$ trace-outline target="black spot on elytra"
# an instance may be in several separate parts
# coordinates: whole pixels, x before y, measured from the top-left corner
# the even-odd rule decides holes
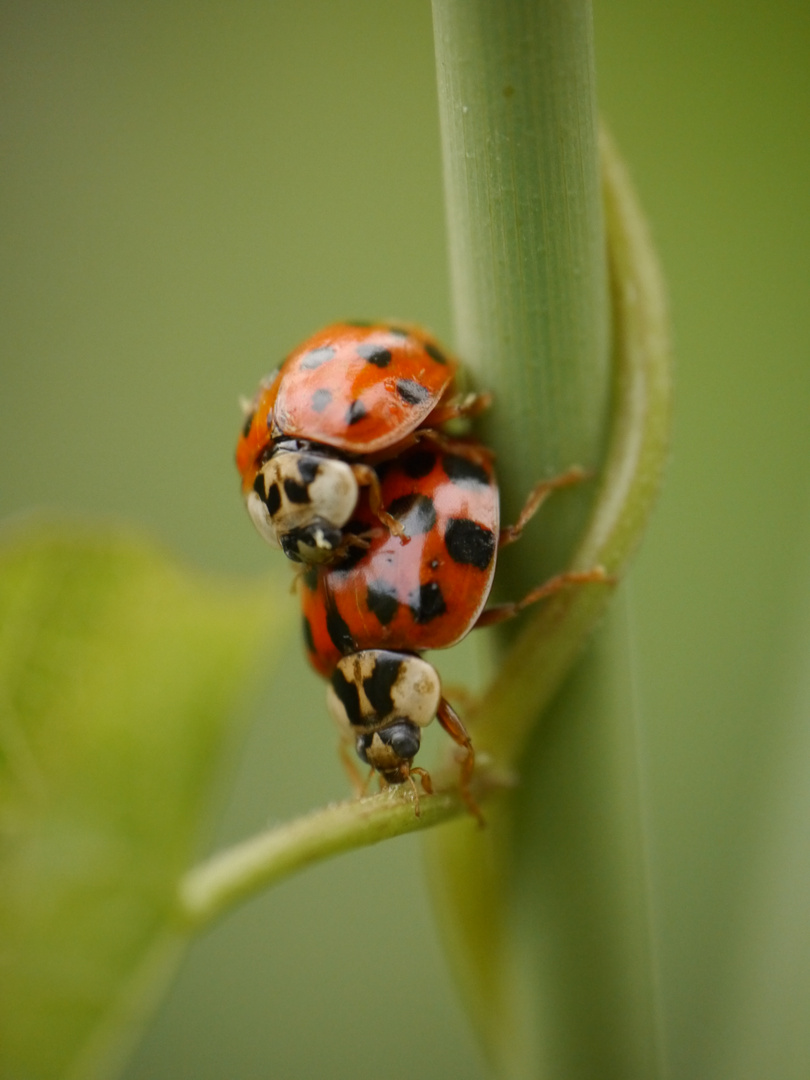
[[[398,379],[396,385],[396,389],[401,399],[410,405],[414,406],[422,403],[430,397],[430,391],[425,387],[414,380],[408,379]]]
[[[362,420],[366,415],[366,408],[360,400],[354,400],[348,408],[346,415],[346,423],[350,426]]]
[[[447,358],[437,346],[427,341],[424,345],[425,352],[436,362],[442,365],[447,365]]]
[[[314,411],[319,413],[325,410],[332,400],[332,394],[330,390],[326,388],[319,388],[313,392],[311,399],[311,405]]]
[[[386,626],[392,621],[399,607],[399,601],[397,597],[395,587],[389,583],[382,581],[375,581],[368,585],[366,599],[368,608],[378,620],[382,626]]]
[[[434,527],[436,520],[436,511],[432,500],[427,496],[420,494],[412,494],[399,497],[391,502],[386,509],[403,527],[407,536],[411,537],[421,534],[426,534]]]
[[[360,708],[359,691],[355,684],[347,680],[340,669],[336,669],[332,676],[331,683],[336,695],[343,705],[350,723],[357,726],[362,725],[363,721]]]
[[[461,455],[445,454],[442,460],[442,466],[449,479],[456,483],[462,484],[466,483],[471,484],[489,486],[490,478],[483,466]]]
[[[494,532],[467,518],[454,518],[449,521],[445,533],[445,545],[449,555],[457,564],[468,565],[484,570],[489,566],[494,554],[496,545]]]
[[[445,613],[447,609],[441,589],[437,582],[431,582],[423,585],[409,598],[409,607],[412,613],[414,620],[417,624],[424,624]]]
[[[356,651],[356,645],[348,626],[345,621],[336,609],[332,609],[327,612],[326,621],[327,631],[332,642],[341,653],[345,655]]]
[[[432,451],[424,449],[418,449],[407,455],[400,462],[403,471],[409,478],[416,479],[422,478],[426,476],[433,470],[436,460],[436,455]]]
[[[385,368],[390,364],[392,357],[390,350],[375,344],[362,344],[357,346],[356,350],[359,355],[368,362],[380,368]]]
[[[308,652],[315,653],[315,645],[310,622],[306,616],[302,616],[302,632],[305,645]]]
[[[312,483],[316,476],[320,465],[320,459],[313,455],[302,456],[297,459],[298,472],[302,482],[306,485]]]
[[[296,481],[290,478],[286,478],[283,483],[286,496],[291,503],[298,504],[305,504],[310,501],[307,486]]]
[[[377,657],[370,675],[363,680],[363,688],[368,700],[380,720],[389,715],[393,711],[392,689],[399,675],[402,661],[394,654],[380,653]]]
[[[242,430],[242,434],[243,438],[247,438],[249,434],[252,423],[255,416],[255,411],[251,411],[246,417],[243,426]]]
[[[301,370],[312,370],[317,368],[334,357],[336,350],[333,346],[324,346],[310,351],[304,356],[300,363]]]
[[[265,498],[263,491],[259,490],[260,497],[263,497],[271,517],[275,516],[281,505],[281,496],[278,484],[274,482],[270,487]],[[260,474],[257,478],[257,482],[261,481],[263,488],[263,476]]]

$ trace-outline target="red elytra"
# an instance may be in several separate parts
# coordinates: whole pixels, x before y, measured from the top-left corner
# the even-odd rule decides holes
[[[380,468],[382,506],[404,527],[405,541],[381,528],[363,499],[351,528],[356,532],[373,531],[368,548],[351,553],[343,562],[307,571],[299,580],[308,659],[321,675],[330,676],[340,656],[365,649],[418,650],[449,647],[463,638],[476,623],[491,591],[499,540],[499,496],[489,454],[482,446],[466,440],[426,443],[409,450]]]
[[[426,331],[411,325],[339,322],[329,326],[310,337],[287,357],[279,371],[262,385],[252,405],[237,446],[236,458],[245,493],[251,489],[262,457],[274,440],[285,438],[311,440],[349,456],[396,455],[398,448],[417,428],[430,425],[439,406],[445,404],[452,393],[457,364]],[[455,413],[440,407],[435,422],[440,423]]]

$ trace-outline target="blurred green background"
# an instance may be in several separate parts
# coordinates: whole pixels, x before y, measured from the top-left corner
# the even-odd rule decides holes
[[[168,3],[2,3],[2,239],[0,444],[3,515],[38,505],[129,520],[155,534],[185,561],[220,573],[261,575],[274,561],[246,521],[232,464],[238,402],[293,344],[333,317],[390,315],[422,321],[446,339],[451,328],[430,11],[428,0]],[[670,285],[678,362],[675,441],[666,489],[630,585],[635,605],[635,676],[644,726],[643,758],[665,1051],[671,1077],[806,1077],[810,1071],[810,724],[810,504],[810,9],[796,0],[657,4],[623,0],[595,7],[599,103],[628,161],[650,219]],[[196,945],[128,1070],[129,1079],[256,1077],[483,1077],[484,1066],[452,988],[422,886],[418,841],[405,838],[313,870],[232,915]],[[269,731],[259,701],[247,751],[223,788],[213,842],[224,843],[345,793],[318,681],[305,668],[294,625],[281,668],[267,671],[262,694],[287,721]]]

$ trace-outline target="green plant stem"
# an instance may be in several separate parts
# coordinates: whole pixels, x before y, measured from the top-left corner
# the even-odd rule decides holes
[[[504,520],[513,522],[527,494],[540,478],[560,473],[574,464],[598,470],[604,450],[610,399],[610,319],[602,204],[600,197],[590,4],[575,0],[434,0],[433,8],[452,290],[458,352],[480,385],[493,392],[495,404],[480,426],[486,441],[496,452]],[[499,558],[498,587],[503,596],[514,599],[565,564],[587,516],[593,490],[583,489],[557,494],[542,514],[543,529],[532,523],[519,544]]]
[[[297,872],[342,852],[370,845],[392,837],[437,825],[469,812],[457,788],[455,770],[453,774],[434,776],[435,794],[420,796],[418,817],[408,788],[389,789],[376,795],[332,805],[266,831],[215,855],[189,872],[181,882],[178,895],[178,919],[186,929],[196,930],[208,924],[249,897]],[[474,791],[476,799],[484,801],[491,792],[511,784],[507,776],[483,759],[476,772]],[[476,828],[471,818],[469,827]]]
[[[430,873],[446,942],[475,1023],[499,1076],[649,1075],[655,1046],[644,851],[636,769],[638,749],[628,677],[627,623],[612,614],[583,665],[571,670],[639,541],[660,481],[669,431],[669,357],[664,294],[654,255],[629,183],[607,140],[602,151],[603,190],[599,182],[591,9],[587,0],[433,0],[451,265],[459,352],[496,399],[485,433],[497,456],[506,521],[513,520],[525,494],[538,479],[577,464],[594,469],[599,483],[556,496],[499,563],[500,594],[514,600],[562,568],[585,570],[600,564],[616,580],[562,591],[524,621],[516,641],[504,627],[498,675],[468,719],[476,746],[519,772],[519,787],[494,804],[485,833],[473,836],[452,825],[427,837]]]
[[[608,451],[593,512],[570,562],[570,570],[584,570],[599,565],[614,579],[609,583],[570,588],[542,606],[528,621],[500,668],[497,676],[476,707],[472,718],[478,747],[494,754],[503,765],[514,766],[538,717],[556,693],[591,630],[601,617],[612,592],[624,573],[642,535],[658,491],[667,454],[671,416],[670,352],[665,291],[646,225],[627,174],[608,134],[601,137],[603,189],[612,287],[614,338],[613,371],[613,406]]]
[[[664,288],[649,234],[624,166],[607,135],[602,136],[602,169],[611,276],[614,327],[612,420],[609,447],[592,514],[569,566],[576,570],[601,564],[619,582],[640,540],[658,491],[667,454],[671,406],[670,353]],[[455,828],[430,837],[430,862],[433,887],[442,898],[447,943],[456,942],[455,962],[478,1027],[504,1075],[522,1074],[516,1061],[526,1057],[517,1029],[538,1028],[536,1016],[520,1026],[515,1017],[528,1006],[525,994],[514,997],[512,947],[505,939],[508,882],[513,871],[512,837],[520,812],[510,796],[494,805],[486,835],[465,835]],[[520,768],[523,751],[605,610],[616,584],[573,587],[542,606],[529,620],[500,665],[496,677],[469,715],[476,746],[510,769]],[[569,699],[588,700],[588,712],[598,711],[594,688],[607,681],[602,660],[587,678],[568,683]],[[626,645],[602,633],[601,652],[613,657],[613,665],[626,664]],[[627,882],[644,872],[634,865],[623,870]],[[629,833],[639,826],[625,815],[624,829]],[[624,776],[620,782],[626,787],[638,778]],[[611,737],[598,727],[600,738],[610,744]],[[639,902],[635,896],[625,902],[628,909]]]

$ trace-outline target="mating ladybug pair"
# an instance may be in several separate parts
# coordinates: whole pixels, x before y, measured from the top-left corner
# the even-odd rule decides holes
[[[338,323],[307,339],[262,385],[249,407],[236,455],[249,515],[263,538],[308,568],[299,579],[306,650],[314,669],[329,680],[328,709],[361,758],[391,784],[409,782],[417,796],[413,773],[431,790],[429,774],[413,764],[423,728],[435,718],[464,751],[460,787],[472,811],[479,814],[468,791],[475,755],[465,726],[442,694],[439,675],[419,652],[454,645],[473,628],[499,622],[571,582],[605,579],[601,571],[561,574],[516,603],[484,608],[493,582],[498,547],[515,540],[549,491],[583,478],[577,468],[534,489],[515,527],[500,530],[498,492],[489,450],[471,439],[450,437],[441,429],[449,420],[473,416],[488,404],[488,395],[459,395],[455,383],[457,363],[419,328],[370,323]]]

